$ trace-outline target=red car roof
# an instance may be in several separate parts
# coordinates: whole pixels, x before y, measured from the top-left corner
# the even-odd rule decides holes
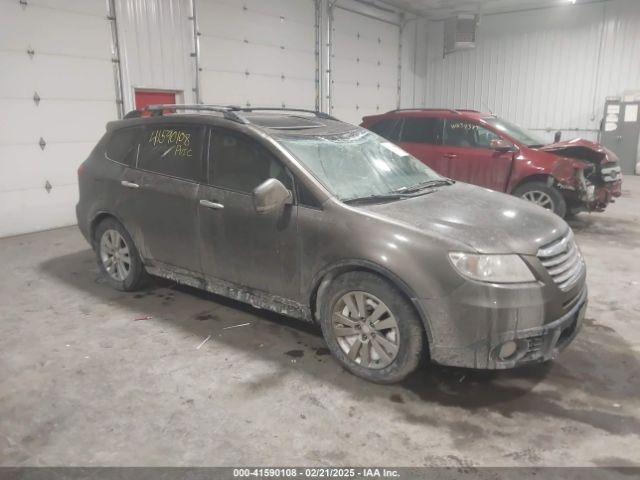
[[[406,109],[394,110],[381,114],[363,117],[363,124],[369,124],[371,121],[386,118],[419,117],[432,117],[455,118],[481,119],[492,115],[491,114],[467,109],[450,109],[426,108],[424,109]]]

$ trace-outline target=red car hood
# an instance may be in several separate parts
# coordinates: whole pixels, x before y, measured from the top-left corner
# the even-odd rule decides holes
[[[567,141],[559,142],[551,144],[538,148],[540,150],[571,158],[576,158],[582,160],[591,160],[600,163],[618,163],[619,160],[615,153],[598,143],[583,139],[577,138]]]

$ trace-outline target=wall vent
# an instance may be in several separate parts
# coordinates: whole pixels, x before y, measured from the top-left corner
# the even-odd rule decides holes
[[[456,51],[465,50],[475,48],[476,42],[476,32],[479,19],[479,15],[458,15],[458,16],[446,19],[444,22],[444,54],[445,56]]]

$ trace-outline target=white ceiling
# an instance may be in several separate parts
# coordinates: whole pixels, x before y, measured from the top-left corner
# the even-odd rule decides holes
[[[384,3],[424,16],[441,19],[461,13],[484,14],[507,12],[537,8],[560,6],[571,6],[571,0],[384,0]],[[577,0],[577,3],[589,3],[594,0]]]

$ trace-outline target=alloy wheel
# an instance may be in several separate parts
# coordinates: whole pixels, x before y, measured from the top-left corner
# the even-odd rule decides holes
[[[546,193],[542,191],[533,190],[527,192],[522,195],[522,198],[530,202],[549,210],[554,210],[555,206],[553,199]]]
[[[400,342],[398,323],[389,308],[379,299],[373,295],[360,291],[351,291],[342,296],[334,306],[331,321],[333,332],[341,349],[351,361],[363,367],[374,369],[381,369],[391,364],[398,354]]]
[[[124,281],[129,275],[131,268],[131,261],[130,252],[125,240],[119,232],[113,229],[108,229],[102,235],[100,243],[100,257],[103,265],[110,277],[117,281]]]

